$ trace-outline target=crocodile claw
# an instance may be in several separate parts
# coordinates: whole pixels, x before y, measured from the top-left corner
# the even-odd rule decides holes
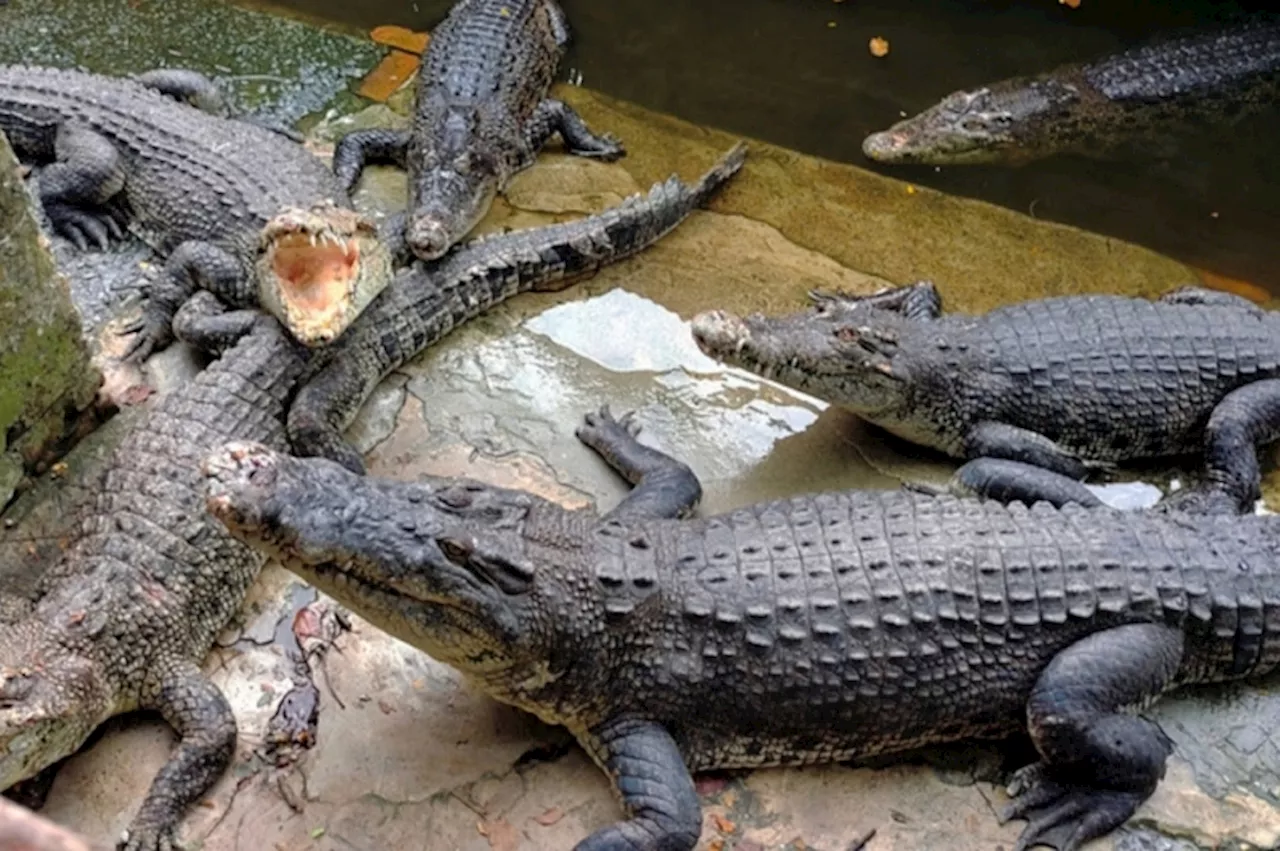
[[[110,209],[99,212],[92,212],[68,206],[58,205],[46,208],[46,213],[54,230],[69,240],[81,251],[86,251],[91,243],[100,250],[108,250],[112,239],[119,240],[123,238],[124,232],[116,213]]]
[[[171,337],[169,323],[151,316],[144,310],[141,316],[122,327],[117,333],[121,336],[136,335],[121,356],[121,361],[127,363],[139,363],[147,359],[152,353],[166,344]]]
[[[585,445],[596,448],[616,442],[618,437],[625,437],[628,441],[640,433],[641,426],[635,419],[635,411],[629,411],[616,419],[606,403],[596,412],[585,414],[583,424],[576,429],[575,434]]]
[[[1043,763],[1036,763],[1017,772],[1009,786],[1009,792],[1015,799],[999,814],[1000,823],[1024,818],[1028,823],[1013,851],[1023,851],[1038,846],[1046,846],[1062,851],[1075,851],[1085,843],[1109,832],[1130,818],[1146,796],[1136,793],[1060,783],[1053,779],[1051,770]]]

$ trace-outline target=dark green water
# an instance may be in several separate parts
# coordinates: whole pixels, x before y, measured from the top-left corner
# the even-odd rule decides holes
[[[1051,0],[848,0],[561,0],[575,33],[575,46],[565,69],[581,73],[583,85],[671,114],[972,197],[1145,244],[1189,263],[1280,290],[1272,245],[1280,226],[1280,163],[1275,156],[1280,120],[1274,113],[1227,128],[1192,128],[1159,154],[1115,163],[1064,156],[1018,168],[889,168],[870,164],[859,151],[863,137],[935,102],[950,91],[1105,54],[1177,27],[1206,27],[1267,6],[1260,3],[1186,3],[1133,0],[1085,0],[1074,10]],[[283,6],[365,29],[388,22],[420,29],[433,27],[449,9],[446,0],[369,0],[357,5],[335,0],[284,0]],[[885,60],[871,57],[866,45],[873,35],[888,38],[892,50]]]

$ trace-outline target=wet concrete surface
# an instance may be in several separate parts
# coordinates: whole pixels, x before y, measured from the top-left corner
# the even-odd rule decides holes
[[[475,321],[388,378],[353,428],[374,474],[408,481],[423,473],[465,475],[534,491],[569,505],[613,505],[624,486],[572,437],[582,414],[604,403],[638,413],[645,439],[687,460],[706,484],[705,513],[801,491],[841,487],[894,487],[904,479],[940,482],[954,465],[894,441],[842,411],[703,358],[689,339],[687,319],[701,309],[794,310],[814,286],[863,290],[928,276],[938,281],[950,308],[976,310],[1016,299],[1083,290],[1154,294],[1193,279],[1191,270],[1145,249],[756,143],[744,171],[723,195],[652,249],[561,293],[522,296]],[[562,732],[488,699],[451,670],[317,599],[292,576],[272,564],[205,667],[234,705],[241,731],[235,766],[185,823],[188,843],[204,849],[563,849],[621,815],[606,780]],[[1021,825],[998,825],[1004,749],[966,746],[871,766],[755,771],[699,778],[705,813],[701,850],[842,849],[874,829],[868,850],[1012,848]],[[1099,849],[1275,848],[1280,842],[1280,698],[1265,689],[1238,687],[1165,700],[1152,713],[1177,744],[1165,781],[1128,827],[1090,847]],[[496,205],[481,229],[521,227],[598,210],[676,170],[691,179],[733,142],[732,137],[577,89],[562,90],[591,123],[625,138],[631,154],[618,164],[590,163],[549,150]],[[66,762],[43,812],[104,843],[118,836],[171,747],[172,735],[158,720],[115,718],[95,744]],[[21,499],[0,537],[0,560],[37,569],[71,515],[72,497],[133,410],[154,400],[144,396],[70,459],[67,471]],[[403,202],[403,178],[380,168],[366,180],[360,203],[385,210]],[[147,380],[163,393],[196,365],[177,347],[149,362]]]

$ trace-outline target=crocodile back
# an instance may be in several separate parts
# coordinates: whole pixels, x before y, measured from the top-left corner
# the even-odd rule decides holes
[[[128,80],[66,70],[26,66],[0,66],[0,128],[9,136],[20,156],[49,162],[53,157],[54,132],[61,122],[80,122],[107,138],[122,155],[127,172],[125,192],[140,233],[163,252],[186,240],[205,240],[245,256],[255,247],[261,227],[285,206],[308,206],[327,198],[346,205],[347,196],[327,165],[298,144],[271,130],[207,113]]]
[[[966,432],[978,422],[997,420],[1039,432],[1084,456],[1108,461],[1196,452],[1202,447],[1203,429],[1212,410],[1230,391],[1257,380],[1280,376],[1280,316],[1241,307],[1181,304],[1111,296],[1075,296],[1023,302],[976,316],[953,314],[905,328],[901,357],[914,385],[899,427],[886,423],[890,431],[933,430],[929,435],[906,435],[959,455]]]
[[[1182,628],[1187,636],[1180,681],[1227,680],[1271,669],[1280,661],[1280,518],[1257,517],[1203,520],[1136,512],[1012,505],[890,492],[858,491],[807,496],[753,506],[708,519],[630,527],[604,523],[595,528],[588,549],[599,603],[600,643],[571,678],[587,694],[600,694],[599,682],[610,682],[608,714],[627,710],[663,721],[682,745],[692,769],[835,760],[962,738],[1004,735],[1022,729],[1027,696],[1040,671],[1057,652],[1088,634],[1125,623],[1158,622]],[[597,659],[610,660],[607,673],[593,668]]]
[[[1236,93],[1245,85],[1254,90],[1264,81],[1274,84],[1280,77],[1280,21],[1269,19],[1188,38],[1166,39],[1119,53],[1085,65],[1082,69],[1083,79],[1110,101],[1137,105],[1189,96],[1221,98]]]
[[[50,570],[58,578],[39,603],[34,617],[64,627],[67,643],[91,658],[101,657],[106,669],[119,674],[120,701],[135,699],[151,658],[203,659],[218,632],[237,610],[264,559],[236,540],[205,512],[198,464],[208,452],[233,439],[255,440],[281,450],[288,449],[283,430],[284,405],[304,365],[304,352],[284,336],[276,322],[262,318],[258,328],[191,381],[161,400],[117,446],[86,509],[77,539]],[[109,657],[123,647],[133,648],[119,658]]]
[[[523,141],[523,126],[548,92],[568,41],[564,15],[553,0],[460,0],[433,34],[420,71],[410,164],[430,162],[435,148],[454,148],[443,135],[453,124],[445,119],[451,112],[473,121],[467,144],[494,155],[507,171],[514,170]]]

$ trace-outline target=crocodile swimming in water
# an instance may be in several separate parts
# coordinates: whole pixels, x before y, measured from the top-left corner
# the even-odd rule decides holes
[[[1008,305],[980,315],[942,314],[939,294],[931,283],[924,282],[868,297],[815,294],[815,307],[792,315],[738,317],[722,311],[706,311],[691,320],[695,342],[705,354],[845,408],[900,437],[961,458],[996,457],[1029,462],[1080,479],[1092,464],[1205,452],[1210,488],[1196,490],[1195,500],[1226,500],[1237,511],[1259,498],[1260,476],[1256,445],[1280,438],[1280,316],[1235,295],[1190,287],[1170,292],[1158,300],[1099,295],[1055,297]]]
[[[1265,674],[1280,664],[1280,633],[1271,613],[1280,595],[1280,517],[1196,515],[1015,504],[888,491],[853,491],[797,496],[700,519],[677,519],[697,503],[701,485],[688,467],[636,441],[625,423],[602,413],[590,416],[577,435],[636,487],[612,512],[570,511],[537,496],[465,479],[425,476],[412,484],[360,477],[327,460],[294,458],[245,441],[227,445],[204,460],[209,508],[232,532],[375,625],[453,667],[494,698],[568,728],[610,779],[628,817],[579,841],[577,851],[688,851],[699,839],[702,820],[691,771],[838,762],[964,739],[1030,734],[1041,760],[1016,773],[1004,819],[1027,819],[1016,851],[1043,844],[1069,851],[1125,822],[1156,788],[1173,745],[1154,723],[1130,711],[1174,687]]]
[[[126,330],[137,333],[126,355],[139,360],[169,341],[172,315],[197,287],[207,288],[232,306],[264,306],[305,344],[323,344],[338,336],[391,279],[392,251],[380,241],[374,226],[352,209],[346,192],[327,164],[278,131],[209,113],[181,101],[208,102],[202,90],[213,85],[195,73],[165,70],[135,80],[33,66],[0,66],[0,126],[23,161],[45,164],[38,178],[40,200],[53,227],[81,245],[91,240],[104,246],[125,218],[142,238],[167,257],[162,274],[150,283],[141,318]]]
[[[223,772],[234,751],[235,724],[225,699],[198,669],[216,634],[237,610],[261,561],[209,522],[196,491],[199,458],[228,439],[251,439],[281,449],[286,447],[284,416],[291,395],[319,363],[350,358],[405,358],[442,338],[460,324],[516,293],[605,265],[640,250],[669,231],[741,166],[743,150],[736,147],[697,184],[689,186],[674,178],[616,207],[577,221],[488,237],[459,246],[435,268],[422,265],[405,271],[349,329],[359,346],[307,349],[289,340],[269,318],[255,310],[205,317],[213,296],[205,291],[181,310],[175,324],[196,341],[249,328],[250,333],[189,384],[178,388],[142,420],[113,454],[78,538],[46,576],[33,609],[0,612],[0,789],[29,778],[71,753],[108,717],[139,708],[158,709],[180,734],[179,749],[157,777],[124,846],[131,851],[169,851],[181,813]]]
[[[949,95],[938,104],[863,140],[863,153],[872,160],[893,164],[955,165],[985,163],[1018,164],[1066,152],[1105,157],[1122,145],[1156,139],[1160,134],[1198,124],[1219,124],[1276,104],[1280,88],[1280,20],[1268,18],[1221,30],[1164,40],[1084,64],[1068,65],[1038,76],[1016,78]]]
[[[554,0],[459,0],[433,34],[418,74],[413,122],[408,131],[382,130],[355,131],[341,139],[334,152],[334,168],[349,190],[356,183],[365,164],[390,161],[408,170],[410,197],[404,234],[410,250],[421,259],[439,258],[481,220],[497,192],[502,192],[513,175],[531,165],[548,138],[557,131],[571,154],[611,161],[625,155],[622,145],[611,136],[594,134],[571,107],[547,95],[570,38],[566,17]]]
[[[291,444],[298,455],[327,457],[358,473],[364,470],[360,455],[341,435],[380,380],[420,351],[441,333],[440,325],[454,323],[522,290],[563,288],[575,278],[640,251],[677,227],[690,213],[707,202],[742,167],[747,147],[738,143],[694,183],[687,184],[675,177],[594,217],[529,231],[526,243],[518,232],[471,241],[466,252],[454,252],[433,264],[418,264],[382,294],[347,334],[331,346],[324,368],[306,382],[292,406],[288,424]],[[440,278],[460,283],[446,287],[429,283]],[[477,262],[491,250],[498,252],[491,261]]]

